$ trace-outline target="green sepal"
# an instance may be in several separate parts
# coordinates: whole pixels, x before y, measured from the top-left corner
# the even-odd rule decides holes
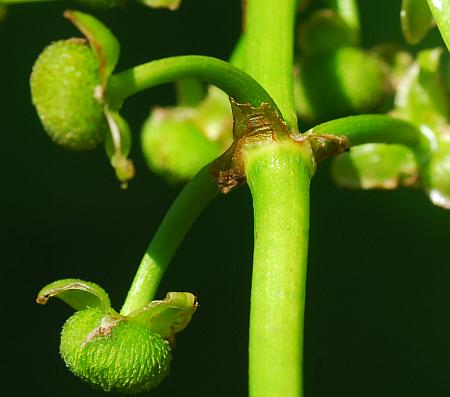
[[[109,126],[110,132],[107,136],[105,142],[105,150],[110,160],[112,166],[115,170],[116,176],[124,188],[127,186],[127,182],[134,177],[135,169],[131,160],[127,157],[131,148],[131,132],[127,122],[117,111],[114,111],[105,107],[105,116]]]
[[[49,298],[56,297],[63,301],[77,311],[96,307],[104,311],[108,311],[110,308],[110,300],[105,290],[95,283],[85,281],[77,279],[70,278],[55,281],[45,286],[37,295],[36,302],[40,304],[46,304]]]
[[[332,174],[333,178],[338,185],[342,187],[357,189],[395,189],[401,186],[414,186],[417,182],[418,177],[417,166],[413,152],[409,149],[400,145],[376,144],[366,144],[351,148],[349,152],[341,154],[334,159],[332,167]]]
[[[416,44],[420,42],[431,29],[436,25],[426,0],[402,0],[401,17],[401,25],[404,37],[409,44]]]
[[[92,49],[99,59],[100,63],[100,72],[103,90],[106,88],[106,85],[109,78],[116,66],[120,55],[120,45],[117,39],[105,25],[91,15],[77,11],[68,10],[63,14],[69,20],[85,35],[89,42]]]
[[[166,8],[173,11],[178,9],[180,5],[181,1],[182,0],[137,0],[140,2],[145,5],[149,7],[156,8]]]
[[[197,299],[193,294],[186,292],[168,292],[164,300],[157,300],[153,301],[141,308],[131,313],[127,316],[128,320],[136,322],[146,327],[152,331],[160,335],[166,340],[173,341],[175,334],[183,330],[189,323],[198,306]]]

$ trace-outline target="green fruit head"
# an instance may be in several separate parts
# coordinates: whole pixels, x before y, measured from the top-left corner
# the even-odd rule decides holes
[[[107,124],[104,116],[102,104],[95,98],[95,91],[100,85],[99,60],[83,39],[69,39],[55,42],[48,46],[40,55],[34,65],[30,80],[32,99],[45,130],[54,142],[69,149],[76,150],[88,150],[93,148],[104,139],[107,129]]]
[[[141,136],[142,148],[147,164],[152,171],[164,177],[170,182],[180,182],[189,180],[205,165],[221,154],[224,149],[222,144],[218,141],[210,140],[193,118],[191,109],[177,108],[171,110],[155,109],[145,123],[142,130]]]
[[[384,98],[389,86],[383,63],[377,57],[353,47],[342,47],[333,51],[302,59],[299,66],[299,72],[295,87],[297,107],[299,115],[312,122],[323,121],[353,114],[366,113],[374,110]]]
[[[99,308],[89,308],[77,312],[66,321],[61,334],[60,353],[68,368],[75,374],[94,387],[107,391],[119,392],[132,394],[147,391],[158,385],[168,374],[171,358],[170,344],[159,335],[151,331],[147,327],[116,314],[106,315],[104,311]]]

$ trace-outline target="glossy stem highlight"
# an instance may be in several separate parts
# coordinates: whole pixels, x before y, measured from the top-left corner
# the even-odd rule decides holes
[[[197,79],[216,86],[241,103],[249,103],[257,107],[263,103],[268,103],[274,110],[278,110],[273,100],[262,86],[245,72],[227,62],[211,57],[190,55],[165,58],[147,63],[116,74],[111,77],[107,90],[109,100],[116,106],[120,106],[126,98],[148,88],[182,79]]]

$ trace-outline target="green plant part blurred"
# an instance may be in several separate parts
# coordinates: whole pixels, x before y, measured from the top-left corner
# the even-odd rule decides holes
[[[297,37],[297,42],[300,50],[304,56],[310,56],[334,50],[340,47],[357,45],[357,38],[354,32],[341,17],[332,10],[326,9],[317,11],[308,18],[304,23],[300,24]]]
[[[423,173],[423,184],[429,195],[430,199],[434,204],[450,210],[450,126],[448,126],[446,130],[440,132],[437,146],[426,163]]]
[[[402,0],[401,19],[401,25],[404,37],[409,44],[416,44],[420,42],[431,29],[436,25],[426,0]]]
[[[431,201],[436,205],[446,208],[450,208],[450,127],[448,123],[448,103],[441,68],[441,49],[422,50],[413,63],[408,62],[403,64],[397,75],[398,80],[395,98],[395,108],[390,114],[415,124],[422,133],[426,148],[417,149],[414,153],[409,149],[394,145],[372,144],[352,148],[348,154],[343,154],[335,159],[333,165],[333,176],[338,184],[345,187],[366,189],[379,188],[391,189],[400,186],[420,186],[426,191]]]
[[[89,6],[99,8],[114,8],[116,7],[123,6],[129,1],[127,0],[76,0],[78,3]]]
[[[368,144],[354,147],[348,153],[344,153],[335,158],[332,165],[332,176],[336,183],[341,187],[357,189],[395,189],[401,186],[414,186],[417,182],[418,177],[417,170],[417,166],[414,154],[410,149],[399,145],[375,144]]]
[[[7,13],[7,7],[3,5],[0,5],[0,22],[4,19]]]
[[[372,53],[381,59],[388,68],[388,76],[390,85],[395,92],[400,82],[411,65],[414,60],[412,55],[408,51],[393,43],[380,43],[372,49]],[[389,111],[392,107],[394,103],[390,103]],[[386,99],[393,100],[393,95]]]
[[[76,3],[79,5],[83,5],[88,6],[93,8],[108,9],[123,7],[129,3],[133,1],[138,2],[146,6],[153,8],[166,8],[170,10],[176,10],[180,6],[181,0],[71,0],[71,3]],[[43,2],[41,3],[49,2],[64,1],[62,0],[0,0],[0,4],[11,4],[30,3]]]
[[[309,122],[319,122],[338,117],[375,111],[390,90],[389,82],[385,66],[381,60],[374,55],[354,47],[341,47],[335,50],[300,59],[295,80],[295,90],[297,110],[300,116]]]
[[[107,130],[107,124],[103,112],[103,107],[96,99],[94,95],[95,89],[100,83],[100,63],[84,39],[70,39],[55,42],[46,48],[39,57],[34,65],[30,80],[32,99],[44,128],[52,140],[68,149],[77,150],[88,150],[97,146],[105,137]]]
[[[424,153],[417,153],[422,186],[429,196],[433,203],[442,207],[450,208],[450,152],[449,135],[450,127],[448,121],[449,111],[446,91],[442,74],[441,63],[442,50],[438,48],[420,51],[416,60],[410,67],[400,83],[396,94],[394,115],[412,122],[419,127],[428,143],[429,150]]]
[[[232,142],[232,119],[228,97],[222,92],[211,86],[205,99],[196,107],[155,108],[143,126],[141,137],[142,149],[149,168],[154,172],[162,176],[171,183],[184,182],[192,178],[202,167],[222,154]]]

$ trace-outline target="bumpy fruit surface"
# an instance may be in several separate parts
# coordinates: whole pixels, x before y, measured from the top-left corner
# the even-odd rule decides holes
[[[45,130],[53,141],[69,149],[76,150],[85,150],[92,149],[104,139],[107,128],[102,106],[95,97],[95,89],[100,85],[99,61],[83,39],[70,39],[56,42],[46,48],[41,54],[34,65],[30,80],[32,99]]]
[[[171,357],[169,344],[160,336],[152,332],[142,325],[126,320],[120,321],[108,331],[102,335],[92,337],[92,332],[99,327],[104,317],[104,312],[98,308],[90,308],[77,312],[67,320],[63,328],[61,336],[60,352],[68,368],[75,374],[93,386],[102,390],[126,393],[136,393],[150,390],[159,384],[168,374]]]
[[[296,81],[296,93],[297,109],[300,115],[310,121],[323,121],[338,117],[373,111],[384,97],[388,86],[387,76],[380,60],[373,55],[352,47],[341,47],[339,49],[303,59],[299,66],[299,75]]]

